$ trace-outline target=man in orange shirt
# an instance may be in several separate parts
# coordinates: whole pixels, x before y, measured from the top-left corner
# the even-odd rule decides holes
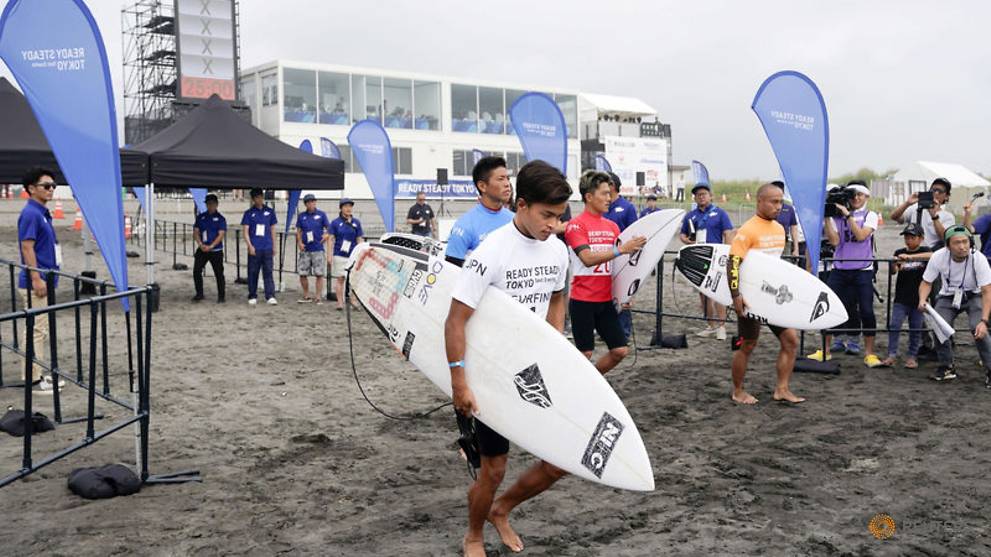
[[[727,264],[727,273],[735,311],[738,317],[738,337],[735,344],[740,348],[734,352],[732,361],[733,401],[742,404],[755,404],[759,401],[743,389],[743,382],[750,355],[755,348],[762,322],[749,316],[745,301],[739,291],[740,267],[749,250],[757,250],[779,258],[785,246],[785,230],[776,220],[783,204],[783,191],[772,184],[764,184],[758,189],[756,215],[739,228],[731,244],[730,253]],[[790,392],[789,383],[797,355],[798,337],[796,330],[769,325],[770,330],[777,336],[781,346],[777,361],[777,382],[773,395],[773,400],[799,403],[806,400]]]

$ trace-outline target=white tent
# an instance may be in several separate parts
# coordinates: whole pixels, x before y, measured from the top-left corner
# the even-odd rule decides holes
[[[889,181],[884,181],[886,186],[881,190],[874,193],[881,193],[885,200],[885,204],[893,206],[901,203],[912,193],[927,190],[935,178],[942,177],[950,181],[952,185],[951,198],[951,210],[957,210],[966,202],[975,191],[986,191],[991,184],[988,180],[962,165],[954,163],[923,161],[916,161],[902,167]]]

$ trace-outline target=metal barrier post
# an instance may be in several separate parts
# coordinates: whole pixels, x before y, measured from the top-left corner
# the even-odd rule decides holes
[[[76,373],[77,382],[82,383],[83,379],[82,362],[81,318],[81,308],[77,305],[74,309],[75,339]],[[74,277],[73,281],[74,301],[79,301],[80,297],[80,278]]]
[[[53,408],[54,418],[56,423],[62,423],[62,418],[59,383],[57,347],[58,343],[57,336],[57,320],[55,311],[47,311],[50,360],[50,374],[53,387]],[[56,305],[56,297],[54,279],[54,274],[51,272],[46,273],[47,299],[48,307]],[[29,388],[26,383],[25,388]]]
[[[95,436],[95,429],[94,425],[95,415],[96,364],[97,344],[96,346],[97,335],[97,320],[99,312],[99,306],[98,302],[90,302],[90,343],[88,380],[86,385],[87,389],[87,423],[86,440],[93,440]]]
[[[34,315],[29,314],[26,318],[25,327],[26,333],[25,344],[24,395],[25,432],[23,440],[22,469],[28,470],[32,467],[31,446],[33,431],[33,413],[32,400],[33,390],[32,386],[33,374],[33,362],[35,354],[35,349],[33,340],[35,321]]]
[[[100,301],[101,329],[101,351],[103,379],[103,393],[110,396],[109,381],[108,350],[107,327],[107,321],[106,300]],[[101,284],[100,289],[101,298],[106,296],[106,284]]]

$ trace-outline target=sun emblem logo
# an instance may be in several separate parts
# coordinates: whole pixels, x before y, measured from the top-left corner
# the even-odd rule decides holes
[[[896,525],[894,520],[889,514],[876,514],[870,521],[868,525],[868,529],[874,537],[880,540],[887,540],[894,536],[896,529]]]

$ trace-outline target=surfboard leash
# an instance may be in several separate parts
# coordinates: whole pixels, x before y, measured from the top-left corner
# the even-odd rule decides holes
[[[357,371],[356,366],[353,348],[353,342],[351,308],[350,273],[349,269],[346,278],[344,300],[346,319],[348,331],[349,351],[353,376],[357,386],[363,398],[372,408],[383,416],[390,419],[398,421],[410,421],[425,418],[438,411],[453,404],[452,402],[447,402],[425,412],[403,416],[395,416],[383,410],[372,401],[366,393],[361,382]]]

